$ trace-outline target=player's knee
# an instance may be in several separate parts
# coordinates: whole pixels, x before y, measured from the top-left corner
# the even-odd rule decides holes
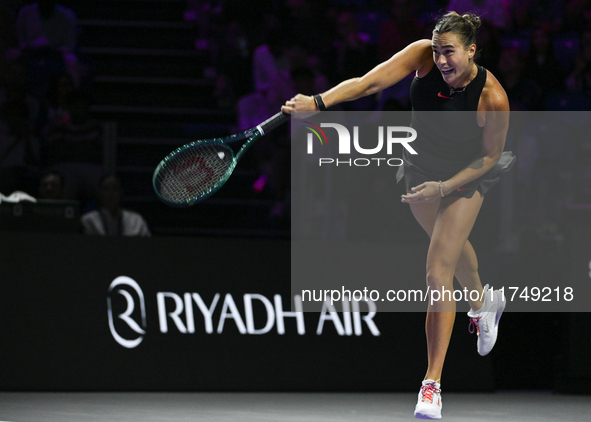
[[[438,290],[444,287],[450,289],[453,285],[453,279],[454,271],[451,266],[444,265],[438,264],[440,265],[432,265],[427,268],[426,280],[427,284],[431,290],[437,289]]]

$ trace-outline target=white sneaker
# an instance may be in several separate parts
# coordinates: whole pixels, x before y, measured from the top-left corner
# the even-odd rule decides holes
[[[478,335],[477,346],[478,353],[482,356],[485,356],[491,351],[495,344],[498,333],[498,324],[505,307],[506,303],[503,299],[502,292],[497,290],[497,291],[490,292],[488,284],[484,288],[485,293],[482,308],[477,311],[471,311],[467,313],[470,318],[469,332],[473,333],[475,327]]]
[[[441,412],[442,406],[440,384],[432,380],[424,380],[420,391],[418,395],[418,400],[415,409],[414,416],[419,419],[441,419],[442,417]]]

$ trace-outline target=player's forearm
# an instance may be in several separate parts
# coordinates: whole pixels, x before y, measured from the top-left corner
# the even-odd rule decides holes
[[[327,108],[343,102],[351,101],[374,93],[378,91],[377,87],[373,86],[366,78],[361,77],[349,79],[344,81],[327,91],[321,94],[324,103]]]
[[[404,49],[397,53],[388,60],[377,65],[363,76],[349,79],[344,81],[327,91],[321,94],[322,101],[327,108],[343,102],[350,101],[379,92],[397,83],[414,71],[420,69],[428,62],[432,61],[432,49],[430,40],[420,40],[411,44]]]
[[[493,155],[488,155],[477,158],[471,162],[468,166],[449,179],[443,182],[443,193],[446,195],[482,176],[485,174],[497,164],[501,156],[501,153]]]

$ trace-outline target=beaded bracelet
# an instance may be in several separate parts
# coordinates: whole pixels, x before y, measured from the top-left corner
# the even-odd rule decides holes
[[[441,180],[439,182],[439,190],[441,197],[445,197],[444,193],[443,192],[443,184]]]

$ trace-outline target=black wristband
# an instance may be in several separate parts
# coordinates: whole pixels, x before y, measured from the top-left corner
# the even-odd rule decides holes
[[[313,97],[320,111],[324,111],[327,109],[320,94],[316,94],[318,95],[314,95]]]

